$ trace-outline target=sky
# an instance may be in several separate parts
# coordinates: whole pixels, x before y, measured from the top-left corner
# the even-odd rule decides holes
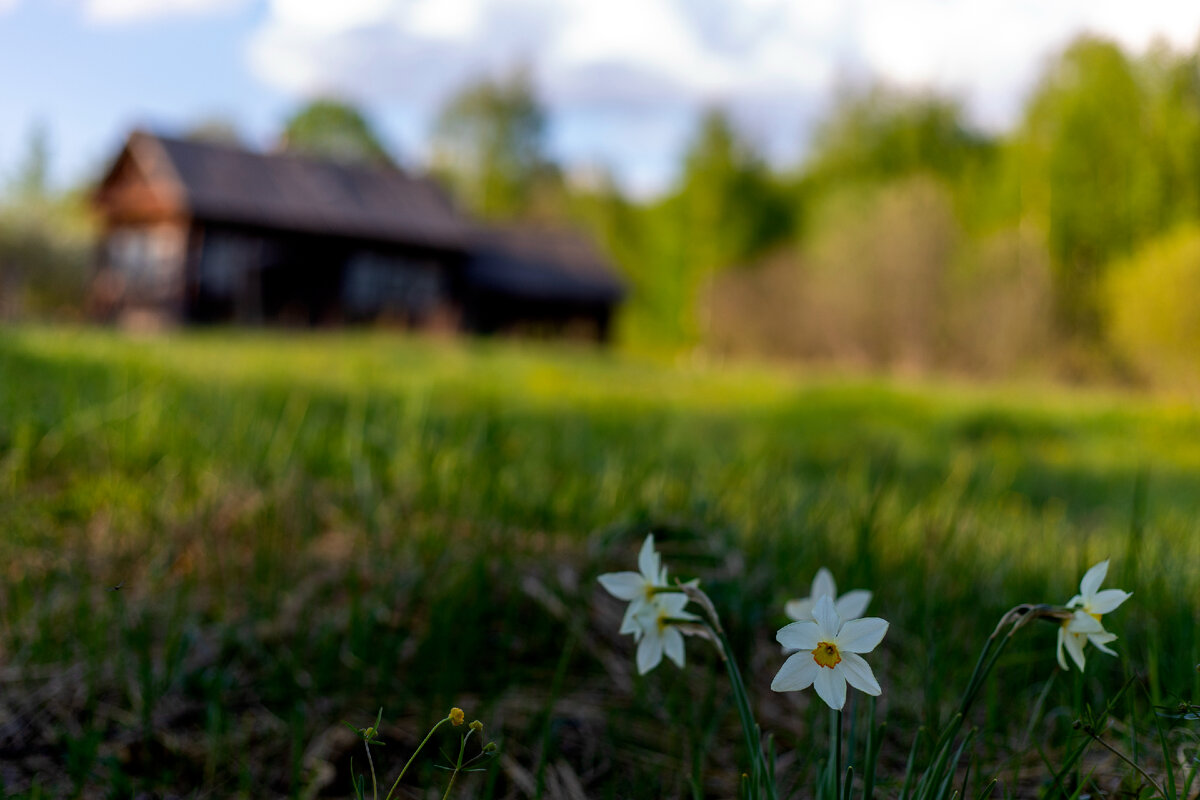
[[[0,182],[14,174],[38,126],[49,136],[54,181],[74,185],[100,173],[134,125],[174,134],[212,118],[232,121],[252,146],[269,147],[287,117],[314,95],[336,95],[360,104],[400,163],[419,169],[424,162],[429,130],[440,106],[465,84],[527,68],[550,114],[550,151],[572,174],[610,170],[628,191],[647,197],[669,189],[700,111],[716,105],[729,110],[741,130],[780,166],[800,160],[814,126],[843,87],[880,77],[898,86],[947,92],[963,101],[974,124],[999,133],[1017,122],[1024,101],[1049,58],[1082,32],[1107,36],[1138,53],[1158,37],[1178,48],[1193,48],[1200,37],[1200,3],[1195,0],[0,0]]]

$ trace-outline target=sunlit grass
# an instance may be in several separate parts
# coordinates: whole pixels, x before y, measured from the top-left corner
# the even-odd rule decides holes
[[[658,797],[733,791],[737,717],[713,659],[700,656],[681,681],[671,664],[640,680],[594,577],[622,565],[650,530],[681,575],[700,577],[721,611],[764,725],[804,759],[825,720],[807,699],[771,697],[767,685],[783,659],[772,641],[786,600],[806,590],[818,565],[829,564],[844,585],[874,588],[873,609],[894,625],[879,653],[880,717],[905,730],[947,713],[995,619],[1017,602],[1065,602],[1087,565],[1112,557],[1114,579],[1135,594],[1114,624],[1120,660],[1096,655],[1083,682],[1057,677],[1035,740],[1050,750],[1063,747],[1078,700],[1100,700],[1127,675],[1141,676],[1157,701],[1198,696],[1195,616],[1200,589],[1200,415],[1177,401],[1094,393],[889,381],[633,358],[585,348],[419,340],[378,333],[305,334],[212,331],[133,339],[109,332],[17,328],[0,332],[0,666],[11,698],[0,721],[1,781],[23,791],[39,780],[48,792],[205,791],[218,795],[285,796],[312,785],[347,795],[355,743],[340,721],[372,717],[381,704],[398,723],[382,737],[404,751],[452,704],[476,707],[512,761],[474,779],[480,795],[550,794],[569,772],[593,795]],[[1030,708],[1054,670],[1054,630],[1047,626],[1006,651],[977,708],[989,764],[1016,760]]]

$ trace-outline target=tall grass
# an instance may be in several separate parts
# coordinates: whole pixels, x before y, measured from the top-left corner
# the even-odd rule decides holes
[[[842,586],[874,589],[872,610],[893,624],[873,663],[882,684],[879,793],[898,793],[912,730],[945,724],[994,620],[1018,602],[1065,602],[1090,563],[1111,556],[1113,582],[1135,594],[1112,622],[1121,659],[1092,655],[1086,679],[1054,674],[1054,629],[1033,630],[1007,649],[974,708],[982,780],[997,772],[1003,792],[1020,796],[1054,773],[1035,754],[1065,753],[1081,735],[1070,726],[1085,702],[1097,707],[1128,675],[1146,686],[1117,713],[1143,720],[1150,704],[1200,697],[1196,616],[1200,591],[1200,416],[1188,406],[1113,396],[796,376],[765,370],[677,366],[564,348],[416,341],[378,334],[284,336],[216,331],[139,340],[97,331],[0,329],[0,780],[8,793],[32,795],[348,796],[357,742],[342,720],[364,725],[384,706],[380,774],[395,774],[424,731],[454,704],[485,720],[505,755],[462,787],[475,796],[732,796],[738,784],[738,717],[713,655],[695,651],[686,674],[667,664],[645,679],[634,675],[628,642],[617,635],[621,609],[595,587],[595,575],[623,566],[650,531],[679,576],[698,577],[719,607],[763,728],[774,732],[787,780],[811,786],[828,719],[811,697],[773,695],[767,687],[782,658],[772,639],[786,599],[804,594],[819,564],[832,568]],[[434,762],[424,763],[410,788],[437,784]]]

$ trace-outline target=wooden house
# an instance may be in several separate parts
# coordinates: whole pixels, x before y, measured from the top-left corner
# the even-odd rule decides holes
[[[94,202],[103,223],[92,302],[100,315],[111,320],[138,314],[176,323],[333,324],[381,321],[419,328],[448,328],[480,333],[526,331],[549,334],[571,332],[606,339],[613,311],[624,295],[624,284],[591,243],[575,231],[486,227],[460,214],[436,182],[398,169],[325,161],[296,155],[256,153],[229,145],[177,139],[136,132],[131,135],[95,192]]]

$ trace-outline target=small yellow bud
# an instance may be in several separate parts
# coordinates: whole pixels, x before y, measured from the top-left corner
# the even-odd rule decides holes
[[[498,745],[494,742],[489,742],[483,747],[483,752],[487,754],[493,754],[498,751]]]
[[[448,718],[454,726],[461,726],[465,720],[465,712],[460,708],[454,706],[451,710]]]
[[[372,738],[376,735],[376,730],[374,726],[370,726],[363,730],[363,735],[368,739]]]
[[[469,727],[471,731],[479,732],[481,733],[484,727],[482,722],[478,720],[475,720],[470,723]]]

